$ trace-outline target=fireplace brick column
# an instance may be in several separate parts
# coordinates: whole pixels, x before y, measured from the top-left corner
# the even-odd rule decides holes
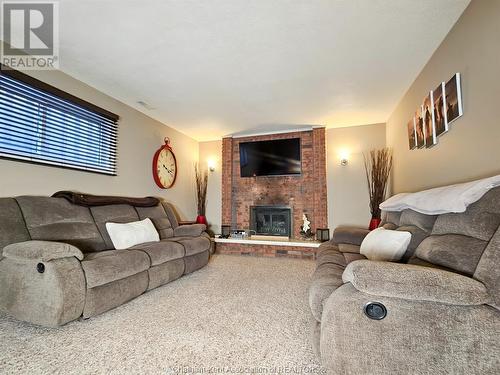
[[[313,195],[314,215],[314,230],[317,228],[325,228],[328,226],[327,219],[327,194],[326,171],[326,132],[324,127],[319,128],[313,128],[313,149],[314,191]]]
[[[250,206],[284,206],[292,208],[293,221],[292,238],[300,238],[300,227],[302,223],[302,215],[306,214],[311,222],[311,228],[313,232],[318,228],[327,227],[326,155],[325,128],[319,127],[306,131],[252,136],[236,138],[227,137],[222,139],[222,225],[229,225],[235,229],[249,229]],[[242,142],[284,139],[301,138],[301,148],[302,174],[298,176],[267,176],[243,178],[240,176],[239,151],[239,144]]]
[[[222,219],[221,221],[222,225],[232,225],[232,182],[233,160],[233,140],[230,136],[226,138],[223,138],[222,145]]]

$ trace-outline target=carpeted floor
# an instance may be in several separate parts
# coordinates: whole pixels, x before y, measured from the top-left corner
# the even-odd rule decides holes
[[[75,321],[57,329],[46,329],[19,322],[0,315],[0,373],[124,374],[131,373],[135,374],[218,373],[225,371],[236,373],[269,373],[276,372],[308,373],[320,371],[310,343],[310,328],[312,319],[307,305],[307,288],[313,269],[313,261],[279,258],[263,258],[223,255],[215,255],[205,268],[152,291],[118,308],[86,321]]]

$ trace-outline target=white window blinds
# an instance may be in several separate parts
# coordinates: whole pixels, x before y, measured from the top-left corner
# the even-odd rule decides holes
[[[118,116],[18,72],[11,74],[2,71],[0,77],[0,156],[2,157],[89,171],[112,175],[116,175]]]

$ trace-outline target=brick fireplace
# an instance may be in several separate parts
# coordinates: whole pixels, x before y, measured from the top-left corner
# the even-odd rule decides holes
[[[312,130],[279,134],[234,138],[228,137],[223,139],[222,162],[222,225],[230,225],[234,229],[252,230],[251,215],[252,208],[259,207],[273,207],[289,209],[291,214],[290,227],[290,238],[300,238],[300,227],[302,223],[302,215],[306,214],[311,223],[311,228],[313,232],[319,227],[327,227],[327,201],[325,128],[313,128]],[[301,142],[302,175],[293,176],[240,177],[239,142],[245,142],[267,140],[283,139],[300,138]],[[275,231],[281,231],[282,224],[277,224],[281,229]]]

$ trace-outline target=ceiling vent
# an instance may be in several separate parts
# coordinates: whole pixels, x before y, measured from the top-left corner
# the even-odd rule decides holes
[[[148,110],[154,110],[157,109],[151,106],[147,103],[141,100],[140,100],[136,102],[138,103],[136,104],[138,104]]]

